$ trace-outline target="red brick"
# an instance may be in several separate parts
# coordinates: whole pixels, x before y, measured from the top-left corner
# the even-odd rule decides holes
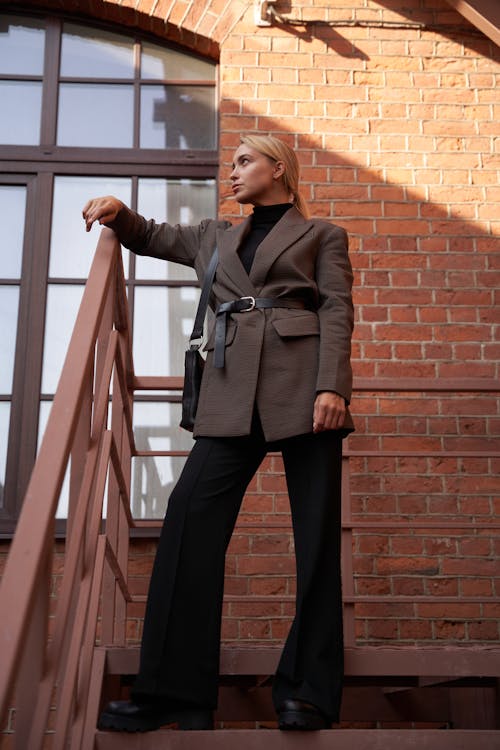
[[[265,620],[239,620],[239,638],[243,640],[268,640],[271,634],[271,627],[269,621]]]
[[[379,574],[390,574],[394,572],[399,574],[403,573],[415,575],[434,575],[437,571],[436,561],[431,558],[423,557],[402,557],[395,558],[383,558],[379,557],[376,561],[376,569]]]
[[[445,620],[447,621],[436,621],[434,624],[434,638],[439,639],[451,640],[453,641],[457,640],[464,641],[466,630],[466,625],[461,622],[453,622]]]
[[[499,623],[498,618],[494,620],[489,620],[474,622],[470,622],[467,627],[469,639],[481,641],[498,641],[499,635]]]
[[[446,596],[453,596],[458,597],[459,593],[458,580],[454,578],[444,577],[446,578],[433,577],[430,579],[426,579],[425,584],[426,593],[437,597]]]
[[[398,639],[398,620],[382,619],[384,620],[370,620],[366,622],[369,639],[377,640],[389,640],[394,641]]]
[[[256,595],[281,595],[289,593],[288,580],[286,577],[276,577],[266,576],[264,577],[253,577],[250,581],[250,593]]]
[[[290,557],[279,555],[258,555],[248,556],[240,555],[238,558],[238,571],[241,575],[264,574],[275,575],[276,573],[293,575],[295,572],[295,561]]]
[[[413,620],[401,620],[399,624],[399,638],[402,640],[410,640],[419,641],[432,639],[432,623],[421,620]]]

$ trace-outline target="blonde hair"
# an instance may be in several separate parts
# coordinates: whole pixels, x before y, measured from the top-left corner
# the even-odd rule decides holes
[[[309,211],[307,203],[304,199],[299,191],[299,185],[300,169],[297,157],[293,149],[284,142],[273,136],[269,135],[244,135],[240,136],[240,142],[254,149],[260,153],[274,161],[283,161],[285,168],[283,176],[284,187],[290,194],[292,198],[292,202],[305,218],[309,218]]]

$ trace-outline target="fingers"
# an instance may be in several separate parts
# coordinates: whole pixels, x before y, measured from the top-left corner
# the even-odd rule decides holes
[[[89,232],[91,229],[94,222],[99,219],[99,212],[96,199],[92,199],[87,202],[82,211],[82,215],[85,222],[86,231]]]
[[[105,224],[115,219],[122,205],[121,201],[113,196],[102,197],[91,199],[87,202],[82,210],[82,215],[85,222],[86,232],[90,231],[94,222],[97,221],[101,224]]]
[[[338,394],[331,392],[325,392],[318,395],[315,402],[313,416],[313,431],[315,433],[327,430],[339,429],[344,425],[346,410],[344,399]]]

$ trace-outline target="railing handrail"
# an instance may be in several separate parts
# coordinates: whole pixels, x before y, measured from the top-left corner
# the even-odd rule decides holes
[[[16,670],[22,651],[39,582],[54,541],[54,522],[59,497],[69,458],[89,369],[94,366],[95,347],[108,292],[115,278],[115,268],[119,250],[117,239],[112,230],[104,229],[101,233],[77,317],[44,435],[27,490],[7,561],[0,589],[0,715],[4,715],[13,688]]]
[[[353,392],[369,392],[378,393],[401,392],[415,392],[468,393],[472,392],[485,393],[493,393],[500,392],[500,381],[494,378],[478,377],[452,377],[448,378],[430,377],[404,377],[394,378],[378,376],[364,377],[355,376],[353,383]],[[135,390],[164,390],[181,391],[183,386],[183,378],[178,376],[145,376],[135,375],[133,385]]]

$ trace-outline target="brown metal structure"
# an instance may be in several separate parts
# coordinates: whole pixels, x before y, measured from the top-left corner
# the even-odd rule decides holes
[[[291,737],[265,729],[274,720],[269,685],[279,657],[277,648],[225,647],[221,654],[221,703],[217,719],[230,727],[213,733],[157,733],[140,737],[95,733],[100,702],[120,690],[119,678],[137,671],[138,650],[126,648],[127,603],[141,601],[141,597],[132,597],[126,581],[130,529],[153,524],[133,520],[129,508],[131,456],[162,454],[136,451],[132,427],[133,390],[178,390],[182,384],[180,378],[143,378],[134,376],[125,286],[119,245],[112,231],[104,229],[101,235],[39,455],[30,482],[0,590],[0,710],[3,717],[11,704],[16,706],[14,745],[15,750],[119,748],[191,748],[258,747],[281,748],[293,743],[310,748],[404,748],[417,746],[422,749],[477,748],[492,750],[500,745],[498,698],[500,648],[471,646],[433,648],[358,646],[355,641],[354,609],[357,602],[415,601],[415,597],[368,597],[355,594],[352,559],[352,533],[355,528],[386,529],[398,526],[394,521],[358,521],[352,519],[349,486],[349,454],[345,456],[343,499],[343,574],[346,644],[346,694],[342,720],[353,722],[360,719],[390,724],[424,722],[428,729],[343,729]],[[68,464],[70,468],[70,500],[64,572],[54,617],[49,609],[54,539],[54,523],[59,495]],[[398,390],[499,391],[499,383],[482,380],[428,381],[404,379],[395,381],[357,381],[356,390],[377,391]],[[500,524],[458,521],[454,524],[422,520],[411,524],[423,528],[500,528]],[[231,730],[231,722],[263,724],[263,731]],[[431,455],[421,452],[391,451],[384,455]],[[432,597],[432,602],[449,602],[452,597]],[[106,485],[107,503],[105,524],[102,520]],[[444,733],[434,725],[457,727]],[[479,454],[498,458],[500,450]],[[478,597],[460,597],[460,601],[479,601]],[[350,455],[370,455],[367,451]]]
[[[498,45],[500,46],[500,5],[497,0],[447,0],[448,4],[467,19],[471,23]]]

